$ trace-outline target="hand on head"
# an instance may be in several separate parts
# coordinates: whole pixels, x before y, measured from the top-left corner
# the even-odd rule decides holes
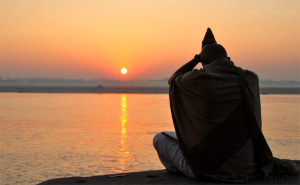
[[[202,48],[209,44],[212,44],[217,43],[212,32],[210,28],[208,28],[206,33],[202,42]]]
[[[207,31],[202,42],[202,49],[206,46],[210,44],[212,44],[217,43],[212,32],[210,28],[207,28]],[[203,62],[203,58],[201,57],[202,53],[201,51],[201,53],[194,56],[194,59],[200,63]]]
[[[195,55],[194,59],[196,59],[199,63],[200,61],[203,65],[208,64],[217,59],[222,58],[227,58],[227,53],[224,47],[216,42],[215,38],[210,28],[208,28],[206,33],[202,42],[202,50],[200,54],[199,55]]]

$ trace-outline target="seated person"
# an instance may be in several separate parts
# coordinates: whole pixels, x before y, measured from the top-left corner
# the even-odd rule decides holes
[[[176,71],[169,80],[169,91],[171,111],[176,134],[168,132],[157,134],[154,138],[153,144],[158,154],[160,160],[169,172],[179,172],[193,179],[205,178],[226,181],[239,181],[244,180],[245,175],[259,174],[263,177],[273,174],[299,174],[299,168],[294,161],[286,160],[281,160],[273,157],[272,153],[261,131],[261,113],[260,104],[259,81],[257,75],[253,72],[236,67],[227,55],[225,48],[221,45],[216,43],[215,39],[209,27],[202,43],[202,52],[189,62]],[[199,70],[194,68],[200,61],[204,67]]]

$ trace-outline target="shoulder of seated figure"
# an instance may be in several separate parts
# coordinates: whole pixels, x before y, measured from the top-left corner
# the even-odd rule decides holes
[[[258,76],[255,72],[245,69],[244,68],[245,75],[247,79],[259,80]]]

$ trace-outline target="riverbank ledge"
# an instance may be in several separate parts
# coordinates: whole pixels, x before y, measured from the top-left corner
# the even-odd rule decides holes
[[[152,171],[148,171],[127,173],[107,175],[94,176],[88,177],[71,177],[54,179],[48,180],[37,185],[79,185],[77,184],[86,185],[125,185],[140,184],[154,185],[177,184],[183,184],[188,185],[192,184],[205,185],[220,184],[224,184],[222,183],[211,182],[203,181],[198,181],[190,179],[180,175],[169,174],[164,170],[156,170]],[[253,180],[247,181],[246,185],[257,184],[300,184],[300,175],[296,176],[281,176],[279,177],[271,176],[265,179],[257,179],[253,177]],[[229,185],[230,183],[223,183]]]

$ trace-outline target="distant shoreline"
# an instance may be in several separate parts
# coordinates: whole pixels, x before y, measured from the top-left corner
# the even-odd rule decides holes
[[[168,92],[168,88],[166,87],[106,87],[102,88],[94,87],[26,87],[22,86],[24,87],[0,87],[0,92],[4,92],[25,93],[126,93],[147,94],[167,94]],[[288,87],[290,88],[284,87],[283,88],[277,87],[261,87],[260,89],[260,93],[263,94],[300,94],[300,87]]]

